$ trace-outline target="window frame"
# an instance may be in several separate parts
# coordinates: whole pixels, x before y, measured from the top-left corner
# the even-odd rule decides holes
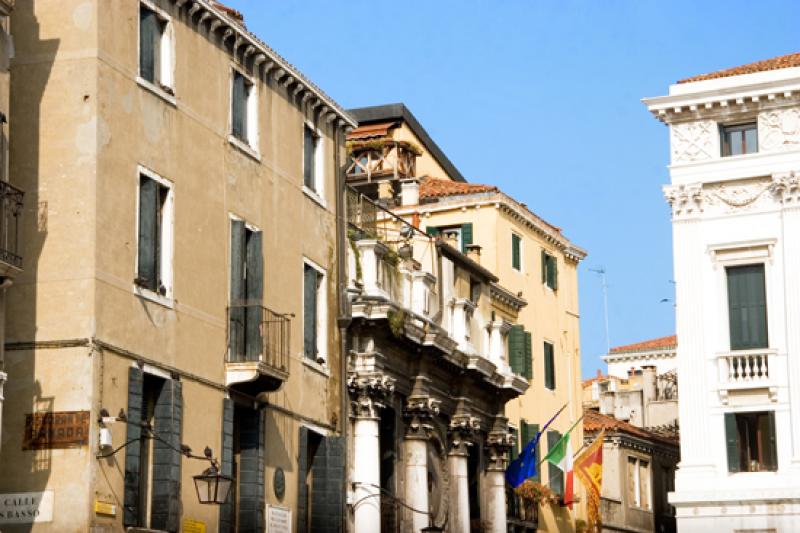
[[[631,463],[634,467],[633,472],[634,480],[633,478],[634,486],[627,485],[627,494],[629,498],[633,497],[633,500],[628,502],[628,507],[639,509],[646,511],[653,511],[652,498],[653,500],[652,487],[652,460],[628,454],[626,464],[626,474],[630,473]],[[646,493],[643,495],[642,474],[643,467],[647,474]],[[630,474],[625,477],[630,481]]]
[[[325,177],[324,136],[322,130],[307,120],[303,122],[302,135],[302,145],[301,164],[303,183],[302,181],[303,192],[323,207],[327,206],[324,199],[325,193]],[[313,183],[313,187],[309,187],[306,183],[305,153],[306,147],[306,131],[310,131],[314,139],[313,156],[312,158],[314,167],[312,179]]]
[[[307,257],[303,257],[303,279],[301,285],[301,313],[302,336],[301,359],[303,363],[328,375],[328,365],[327,340],[328,329],[327,325],[328,317],[328,304],[326,296],[327,280],[327,270],[317,263]],[[316,292],[316,341],[317,347],[316,359],[309,358],[305,352],[305,270],[307,266],[316,271],[319,277]]]
[[[512,269],[518,272],[522,273],[524,268],[523,241],[523,239],[521,235],[514,231],[511,232],[512,237],[511,252],[511,265]],[[517,256],[519,264],[515,266],[514,262],[515,242],[517,246]]]
[[[542,284],[547,288],[555,292],[558,290],[558,259],[556,255],[552,254],[546,250],[542,248]],[[551,271],[552,273],[552,285],[551,282]]]
[[[744,121],[726,124],[719,124],[720,142],[720,157],[734,157],[759,153],[758,120]],[[728,141],[731,133],[736,133],[740,135],[743,150],[739,153],[735,154],[731,153],[731,145]],[[746,132],[752,129],[755,133],[755,149],[752,151],[747,151],[747,147]]]
[[[748,411],[728,412],[724,413],[724,432],[727,460],[727,474],[735,474],[770,473],[779,471],[779,458],[777,442],[777,418],[775,410],[761,410],[757,411]],[[767,427],[773,429],[773,434],[765,436],[765,442],[757,442],[756,449],[764,448],[765,443],[770,449],[766,453],[772,455],[773,465],[766,461],[770,458],[764,455],[761,461],[751,459],[748,452],[752,451],[748,442],[744,443],[746,447],[742,444],[739,419],[746,419],[750,417],[763,417],[767,417]],[[735,470],[731,462],[730,436],[728,424],[730,416],[735,426],[733,429],[736,431],[736,450],[739,456],[739,463]],[[755,461],[761,467],[757,470],[752,470],[748,467]],[[746,468],[742,469],[741,457],[746,455]],[[758,427],[758,418],[754,426]]]
[[[232,64],[230,69],[229,84],[229,102],[228,109],[229,117],[228,136],[229,142],[256,160],[260,161],[260,149],[258,91],[257,80],[237,65]],[[246,93],[244,110],[245,114],[245,128],[246,138],[243,139],[234,134],[234,118],[233,114],[234,100],[234,87],[237,74],[242,77],[245,83],[245,89]]]
[[[767,278],[768,276],[767,263],[764,261],[749,262],[724,265],[725,304],[727,323],[727,333],[728,347],[731,352],[739,351],[758,350],[770,350],[769,303],[769,298]],[[730,269],[739,269],[748,267],[761,267],[764,296],[764,310],[765,346],[742,346],[733,347],[733,335],[730,290]]]
[[[140,86],[165,100],[172,105],[176,105],[175,88],[176,44],[174,24],[171,16],[165,11],[156,5],[150,0],[139,0],[138,5],[137,28],[137,62],[136,81]],[[154,68],[154,80],[150,81],[142,76],[141,65],[141,12],[142,8],[152,11],[163,25],[159,46],[158,68]]]
[[[170,308],[174,308],[174,219],[175,215],[174,200],[174,184],[170,181],[144,166],[138,164],[136,176],[136,194],[134,238],[136,249],[134,256],[134,274],[133,291],[138,296]],[[159,186],[167,189],[167,197],[162,207],[160,232],[159,237],[159,280],[165,289],[164,295],[152,290],[137,283],[139,276],[139,252],[140,242],[139,238],[140,224],[141,182],[142,176],[155,181]]]
[[[555,362],[556,364],[555,353],[555,344],[545,339],[542,344],[543,348],[543,357],[544,367],[543,371],[544,385],[545,389],[552,391],[556,391],[557,387]],[[549,356],[550,360],[550,375],[547,371],[548,362],[547,364],[548,357],[547,346],[551,347]],[[549,383],[553,386],[551,387],[547,384]]]

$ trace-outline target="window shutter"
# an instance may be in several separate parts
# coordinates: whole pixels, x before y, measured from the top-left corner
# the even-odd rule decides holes
[[[438,227],[432,226],[427,226],[426,228],[426,232],[429,236],[434,237],[438,236],[440,234],[440,230]]]
[[[525,367],[524,359],[525,349],[525,338],[523,326],[519,325],[513,325],[509,331],[508,340],[509,363],[513,372],[519,375],[524,375]]]
[[[553,345],[545,341],[544,345],[545,387],[551,390],[555,390],[555,377],[554,362]]]
[[[123,526],[128,527],[139,525],[140,507],[141,436],[141,426],[143,406],[143,370],[133,366],[129,370],[126,439],[129,443],[125,449],[124,502]]]
[[[303,170],[304,174],[304,185],[313,190],[316,190],[314,160],[316,139],[314,134],[308,126],[304,126],[304,166]]]
[[[138,284],[153,291],[158,290],[158,277],[157,242],[159,238],[158,232],[159,188],[157,182],[142,175],[140,179],[139,204],[139,227],[138,250]]]
[[[246,313],[244,306],[246,298],[245,266],[246,242],[246,230],[244,222],[239,220],[231,220],[231,271],[229,313],[229,344],[230,356],[233,361],[240,360],[245,356],[245,335]]]
[[[298,461],[297,484],[298,488],[297,503],[297,531],[304,533],[308,531],[308,487],[306,483],[308,468],[308,439],[309,430],[305,427],[301,426],[299,429],[298,442]]]
[[[257,361],[262,356],[267,356],[263,352],[262,334],[263,310],[263,266],[262,233],[258,231],[248,232],[246,256],[246,273],[245,277],[247,306],[245,314],[245,353],[247,361]]]
[[[548,257],[545,251],[543,249],[541,252],[541,279],[542,283],[547,283],[547,277]]]
[[[532,367],[532,334],[526,331],[524,334],[525,338],[524,339],[525,343],[524,350],[524,377],[530,380],[533,376]]]
[[[539,424],[527,424],[528,430],[529,439],[535,439],[539,431]],[[537,465],[540,460],[539,447],[538,442],[534,451],[534,458],[537,463]],[[534,477],[533,475],[534,481],[539,482],[540,478],[540,470],[541,466],[537,466]]]
[[[156,55],[157,48],[156,47],[157,38],[160,37],[158,29],[159,23],[156,13],[144,7],[140,7],[140,44],[139,73],[142,78],[152,83],[156,81],[155,75]]]
[[[466,223],[461,225],[461,235],[462,253],[466,253],[469,245],[473,244],[473,223]]]
[[[232,133],[236,138],[247,141],[246,130],[246,115],[247,93],[244,77],[239,72],[234,72],[233,76],[232,99]]]
[[[323,437],[318,446],[313,461],[313,483],[311,496],[312,506],[310,531],[314,533],[336,533],[342,530],[342,513],[343,509],[342,490],[342,481],[345,475],[343,466],[344,448],[342,437]]]
[[[766,414],[767,422],[767,427],[766,429],[767,433],[765,441],[767,445],[767,450],[765,450],[765,465],[767,470],[774,471],[778,470],[777,458],[776,435],[775,415],[774,411],[771,411]]]
[[[549,257],[551,265],[548,271],[549,280],[548,282],[549,286],[554,290],[558,290],[558,264],[557,259],[554,255]]]
[[[234,401],[225,397],[223,400],[222,421],[222,435],[220,463],[221,474],[233,477],[233,437],[234,415]],[[226,502],[220,506],[219,523],[219,531],[222,533],[229,533],[233,528],[235,522],[233,518],[234,505],[233,501],[234,497],[232,489],[231,494]]]
[[[529,433],[529,425],[524,419],[520,419],[520,449],[524,449],[527,444],[530,440],[531,437]]]
[[[725,430],[728,466],[729,472],[740,472],[740,454],[739,439],[736,419],[736,415],[733,413],[725,413]]]
[[[317,353],[317,302],[318,272],[312,267],[308,265],[304,265],[304,350],[305,356],[316,361]]]
[[[519,439],[519,431],[513,428],[510,428],[512,438],[512,442],[510,452],[509,460],[512,461],[516,459],[519,455],[520,446]]]
[[[265,494],[264,489],[264,453],[265,437],[264,410],[240,409],[241,421],[239,427],[240,459],[239,464],[239,530],[260,533],[264,531]]]
[[[563,487],[564,483],[563,474],[560,468],[548,461],[548,467],[549,485],[551,489],[559,495],[563,495]],[[552,430],[547,432],[548,451],[552,450],[561,438],[561,433]],[[567,453],[571,453],[571,450],[567,450]]]
[[[730,341],[731,350],[755,349],[768,347],[767,316],[765,287],[764,280],[764,264],[727,268]]]
[[[520,237],[512,232],[512,267],[517,270],[521,270],[520,249]]]
[[[153,442],[152,495],[151,528],[177,533],[180,526],[181,460],[182,402],[182,383],[168,378],[163,384],[156,400],[154,412],[154,433],[160,437]]]

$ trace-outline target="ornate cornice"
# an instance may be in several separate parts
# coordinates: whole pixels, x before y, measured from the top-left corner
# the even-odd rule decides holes
[[[520,296],[515,295],[511,292],[496,283],[490,283],[490,298],[508,306],[517,311],[521,310],[522,307],[527,306],[528,302]]]

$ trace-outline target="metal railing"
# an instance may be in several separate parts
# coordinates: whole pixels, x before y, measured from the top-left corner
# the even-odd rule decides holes
[[[4,181],[0,181],[0,260],[18,269],[22,269],[22,258],[19,254],[18,241],[19,221],[22,213],[24,192]]]
[[[723,382],[729,384],[744,384],[757,381],[764,381],[769,379],[769,353],[762,350],[756,351],[748,351],[750,350],[722,354],[719,356],[720,376]]]
[[[232,363],[251,362],[260,362],[274,369],[287,374],[289,370],[290,328],[292,315],[277,313],[259,304],[244,304],[233,304],[228,309],[228,346],[227,361]]]

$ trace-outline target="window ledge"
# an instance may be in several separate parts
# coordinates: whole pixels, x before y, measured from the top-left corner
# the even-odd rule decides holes
[[[324,376],[330,378],[330,370],[326,363],[321,364],[316,362],[309,359],[303,355],[302,360],[303,364],[311,370]]]
[[[247,143],[239,139],[233,135],[229,133],[228,139],[229,143],[251,158],[260,163],[261,159],[259,152]]]
[[[325,201],[318,193],[318,192],[308,187],[304,184],[302,189],[304,194],[324,209],[327,209],[327,205]]]
[[[175,302],[173,298],[161,295],[153,291],[134,284],[134,294],[144,299],[173,310]]]
[[[138,85],[149,92],[159,97],[174,107],[177,107],[177,101],[175,96],[169,93],[160,87],[139,76],[136,79]]]

